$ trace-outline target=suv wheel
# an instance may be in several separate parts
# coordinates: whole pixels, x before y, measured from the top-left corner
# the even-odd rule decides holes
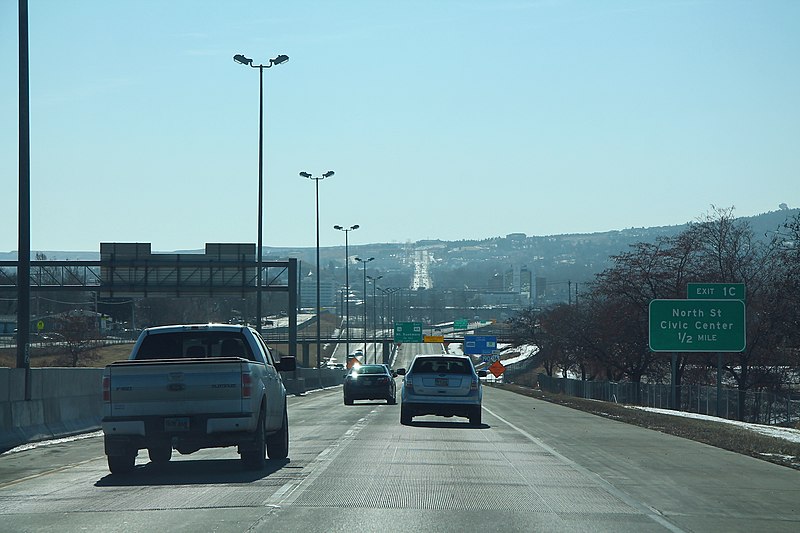
[[[481,415],[482,413],[481,406],[474,406],[469,417],[469,421],[471,425],[475,425],[477,426],[481,425]]]
[[[408,408],[403,404],[401,404],[401,413],[400,418],[401,424],[406,425],[410,424],[412,422],[413,416]]]

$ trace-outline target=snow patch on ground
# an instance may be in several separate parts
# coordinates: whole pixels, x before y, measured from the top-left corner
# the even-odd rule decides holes
[[[795,443],[800,443],[800,430],[796,429],[748,423],[720,418],[707,415],[656,408],[636,406],[626,406],[627,408],[638,409],[661,414],[704,420],[733,425],[767,436],[783,439]]]

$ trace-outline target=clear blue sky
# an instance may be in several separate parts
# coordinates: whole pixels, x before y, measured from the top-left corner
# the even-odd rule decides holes
[[[331,226],[361,224],[350,243],[487,238],[515,232],[544,235],[680,224],[702,217],[713,204],[746,216],[800,204],[800,2],[792,0],[629,0],[295,1],[29,0],[31,127],[32,250],[99,251],[99,242],[152,242],[155,252],[201,248],[207,242],[256,242],[257,224],[258,71],[232,61],[237,52],[263,63],[279,54],[289,54],[290,62],[265,71],[265,197],[264,242],[265,246],[315,246],[314,183],[297,175],[303,169],[317,175],[333,168],[337,175],[320,183],[321,245],[343,245],[343,235]],[[17,250],[18,118],[17,0],[0,0],[0,251]]]

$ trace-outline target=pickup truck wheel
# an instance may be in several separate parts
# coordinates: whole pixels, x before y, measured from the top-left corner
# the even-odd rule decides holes
[[[267,453],[270,459],[284,459],[288,457],[289,442],[288,419],[286,408],[284,408],[282,426],[280,430],[273,434],[267,437],[266,443]]]
[[[150,461],[156,464],[163,464],[169,462],[172,454],[172,450],[171,446],[160,446],[158,447],[148,448],[148,454]]]
[[[241,459],[247,469],[252,470],[258,470],[263,469],[266,463],[266,447],[265,424],[265,414],[262,408],[259,418],[258,424],[254,434],[254,441],[251,448],[241,452]]]
[[[132,472],[134,470],[136,454],[129,454],[131,453],[123,455],[113,455],[107,456],[108,465],[109,469],[112,474],[123,474]]]

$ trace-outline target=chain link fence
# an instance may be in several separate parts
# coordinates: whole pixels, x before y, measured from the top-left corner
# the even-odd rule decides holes
[[[683,411],[754,423],[774,425],[787,425],[800,421],[800,398],[789,394],[784,395],[760,391],[745,391],[743,405],[740,401],[740,390],[722,387],[719,406],[717,404],[717,387],[697,385],[683,385],[677,388],[679,401],[678,410]],[[623,404],[639,405],[649,407],[671,409],[671,386],[667,384],[656,384],[621,382],[589,381],[554,377],[538,374],[538,385],[542,391]],[[507,382],[513,380],[513,376],[505,376]]]

